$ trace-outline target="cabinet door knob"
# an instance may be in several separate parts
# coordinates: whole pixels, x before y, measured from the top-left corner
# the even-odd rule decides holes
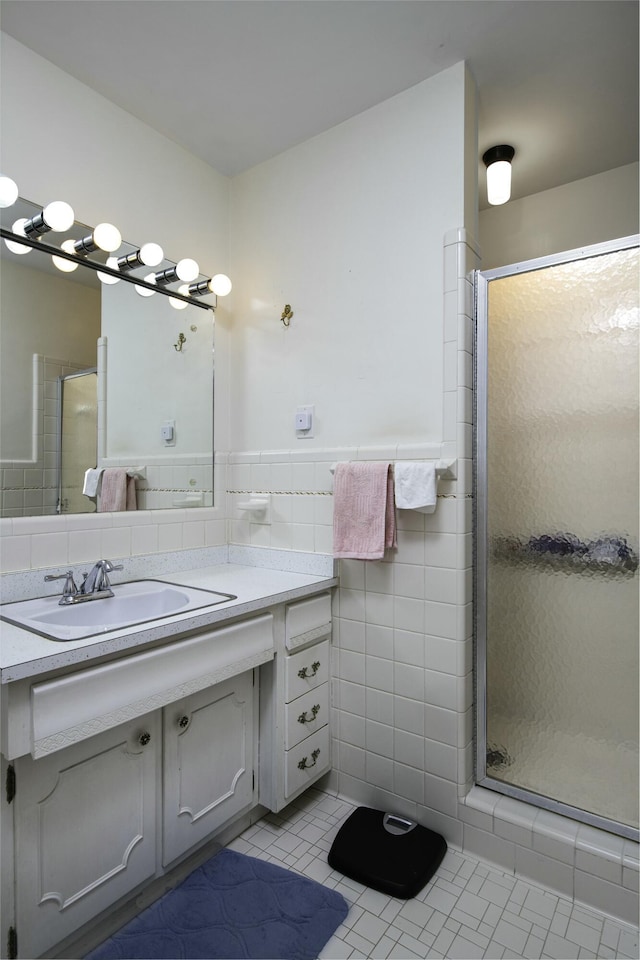
[[[298,763],[298,768],[302,770],[311,768],[316,765],[319,756],[321,752],[319,747],[313,751],[311,755],[312,759],[312,763],[307,763],[307,757],[305,757],[300,761]]]
[[[180,728],[184,729],[188,726],[190,721],[188,716],[184,715],[178,719],[178,724]]]
[[[309,717],[306,711],[297,718],[299,723],[304,724],[313,722],[320,710],[320,704],[314,704],[311,709],[311,716]]]
[[[298,676],[304,679],[315,676],[321,666],[320,661],[315,661],[311,666],[311,672],[308,672],[309,667],[305,667],[298,671]]]
[[[151,734],[146,731],[142,732],[139,737],[139,742],[142,747],[147,746],[151,739]]]

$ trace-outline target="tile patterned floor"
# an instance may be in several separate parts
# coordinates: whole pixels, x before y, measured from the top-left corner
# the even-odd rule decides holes
[[[352,958],[411,960],[417,958],[450,958],[454,960],[527,958],[531,960],[569,960],[587,958],[615,958],[639,960],[638,930],[523,880],[451,848],[435,876],[414,900],[402,900],[374,891],[330,869],[326,857],[337,830],[354,808],[351,804],[313,789],[278,814],[269,814],[229,844],[232,849],[290,868],[340,891],[350,905],[350,913],[320,954],[320,960],[346,960]]]

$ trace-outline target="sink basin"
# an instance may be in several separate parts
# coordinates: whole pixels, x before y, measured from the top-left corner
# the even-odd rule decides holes
[[[163,581],[148,579],[113,585],[114,597],[59,605],[60,596],[45,597],[0,605],[0,618],[49,639],[60,640],[77,640],[173,615],[212,606],[236,599],[234,595],[200,588],[188,587]]]

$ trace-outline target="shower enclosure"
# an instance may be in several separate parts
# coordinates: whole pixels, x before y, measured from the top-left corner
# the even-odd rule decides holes
[[[632,238],[476,274],[476,621],[477,733],[476,780],[480,785],[631,838],[638,839],[638,423],[639,238]]]
[[[95,367],[58,377],[58,408],[57,412],[58,430],[57,484],[58,490],[57,513],[87,513],[96,511],[96,502],[83,494],[84,473],[87,469],[96,467],[97,461],[97,371]]]

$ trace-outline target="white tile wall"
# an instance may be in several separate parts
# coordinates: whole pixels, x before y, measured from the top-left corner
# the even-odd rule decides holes
[[[116,559],[218,546],[227,544],[226,503],[226,456],[222,455],[215,462],[216,507],[174,509],[83,515],[41,516],[0,519],[0,573],[5,574],[28,570],[62,566],[91,561],[101,557]]]
[[[28,461],[3,461],[0,470],[0,503],[3,518],[17,518],[55,514],[57,501],[57,476],[56,469],[58,440],[57,411],[58,377],[83,369],[83,365],[63,359],[52,358],[33,354],[33,380],[32,459]]]

